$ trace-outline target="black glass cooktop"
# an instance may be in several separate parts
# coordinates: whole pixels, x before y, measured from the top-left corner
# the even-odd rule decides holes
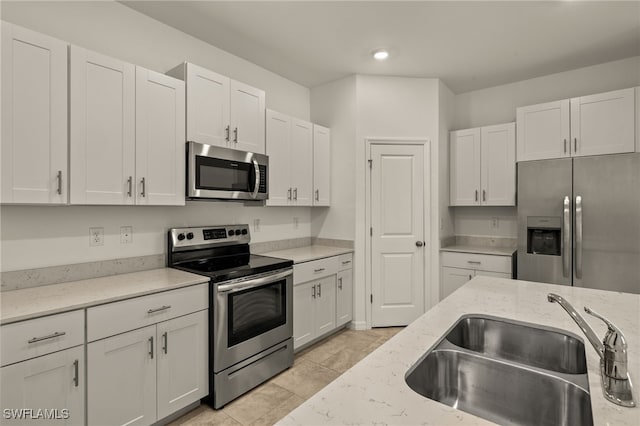
[[[265,273],[292,266],[294,261],[253,254],[240,255],[236,255],[230,256],[223,256],[212,258],[199,259],[172,265],[172,267],[206,276],[211,278],[213,282],[219,282],[226,281],[253,275]]]

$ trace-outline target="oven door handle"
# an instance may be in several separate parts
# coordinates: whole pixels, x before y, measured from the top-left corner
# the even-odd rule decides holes
[[[252,158],[251,162],[252,161],[255,173],[255,186],[253,192],[251,193],[251,197],[255,199],[257,197],[259,190],[261,182],[260,181],[260,174],[259,165],[255,158]]]
[[[263,286],[280,280],[293,274],[292,268],[284,271],[250,280],[235,282],[229,282],[225,284],[219,285],[217,289],[218,293],[226,293],[235,292],[252,288]]]

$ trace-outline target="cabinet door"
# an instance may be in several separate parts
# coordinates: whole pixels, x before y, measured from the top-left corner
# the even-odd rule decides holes
[[[157,324],[158,353],[157,358],[157,418],[161,419],[194,402],[209,394],[208,367],[209,362],[208,351],[208,310],[204,310]]]
[[[88,425],[148,425],[156,422],[156,368],[157,346],[155,336],[157,326],[153,325],[87,344],[88,384],[87,401]]]
[[[351,269],[338,272],[337,277],[337,322],[336,326],[338,327],[344,325],[352,320],[353,304],[353,270]]]
[[[193,64],[186,63],[186,108],[187,112],[186,123],[186,140],[217,146],[228,147],[230,138],[229,129],[230,78],[226,77]]]
[[[292,161],[291,160],[291,120],[289,116],[270,110],[266,110],[266,152],[269,157],[268,179],[269,191],[269,197],[266,204],[270,206],[287,206],[291,201],[292,197],[291,174]]]
[[[582,156],[619,153],[633,152],[635,148],[635,119],[634,115],[635,105],[634,88],[571,99],[571,137],[573,156]]]
[[[330,133],[330,129],[314,124],[313,127],[313,183],[314,187],[313,200],[313,206],[330,206],[331,179],[331,159],[330,152],[331,148]]]
[[[312,193],[313,169],[313,123],[293,118],[291,128],[291,168],[293,192],[293,204],[300,206],[311,206],[313,203]]]
[[[315,284],[317,282],[308,282],[293,286],[293,327],[294,349],[295,349],[313,340],[316,336],[315,323],[315,311],[316,305],[315,301],[317,297]]]
[[[317,337],[334,330],[336,327],[336,275],[332,275],[316,282],[316,311],[315,309]]]
[[[515,122],[506,124],[482,127],[481,134],[481,204],[492,206],[515,206],[516,180],[515,127]]]
[[[73,166],[71,177],[70,200],[72,204],[134,204],[135,132],[135,66],[72,45],[70,61],[70,161]]]
[[[440,300],[442,300],[459,288],[474,277],[475,273],[473,269],[468,269],[445,267],[440,268],[442,272],[440,294]]]
[[[231,79],[230,122],[232,136],[230,146],[232,148],[245,151],[264,154],[265,152],[265,92],[261,90]]]
[[[185,105],[184,82],[140,67],[136,68],[136,204],[153,205],[185,205]]]
[[[33,409],[35,414],[37,409],[57,410],[58,420],[46,418],[38,420],[11,420],[3,417],[2,425],[35,424],[40,423],[50,425],[83,425],[85,414],[84,394],[85,390],[84,345],[47,355],[0,368],[0,404],[4,410],[11,409]]]
[[[68,179],[67,150],[67,46],[64,42],[3,22],[2,27],[2,197],[1,203],[36,203],[65,204],[68,199],[67,187]]]
[[[451,157],[450,164],[450,205],[455,206],[459,206],[480,205],[480,143],[481,133],[480,128],[476,128],[451,132],[450,137],[450,153]]]
[[[553,102],[517,108],[517,161],[524,161],[557,158],[570,157],[571,153],[569,145],[570,139],[569,100],[562,100]]]

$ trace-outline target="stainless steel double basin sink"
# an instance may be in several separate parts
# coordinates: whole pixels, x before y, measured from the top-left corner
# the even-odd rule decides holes
[[[478,315],[467,315],[460,318],[452,327],[406,374],[405,380],[411,389],[425,397],[494,422],[507,425],[593,425],[586,364],[584,343],[578,336],[562,330],[495,317]]]

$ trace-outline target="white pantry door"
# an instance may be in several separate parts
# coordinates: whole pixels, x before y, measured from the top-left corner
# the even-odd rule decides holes
[[[424,276],[425,254],[424,232],[425,166],[423,145],[401,144],[371,144],[371,151],[371,240],[372,322],[372,327],[407,325],[424,312]]]

